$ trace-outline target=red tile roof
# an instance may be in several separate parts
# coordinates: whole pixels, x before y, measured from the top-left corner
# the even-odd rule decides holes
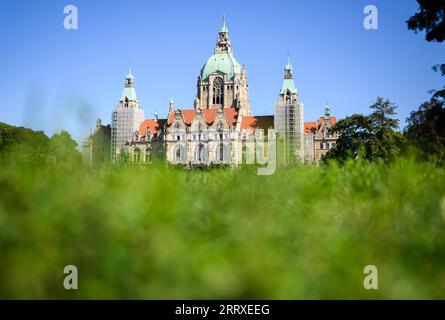
[[[324,117],[320,117],[319,120],[318,120],[314,122],[305,122],[304,125],[304,129],[305,133],[308,133],[317,131],[324,120]],[[337,121],[335,117],[330,117],[330,120],[331,124],[335,124]]]
[[[190,125],[196,117],[196,111],[193,109],[179,110],[182,115],[183,120],[186,125]],[[211,125],[215,120],[219,109],[203,109],[203,115],[204,119],[207,124]],[[238,113],[235,108],[225,108],[224,111],[225,116],[230,125],[235,125]],[[168,116],[167,125],[171,125],[173,123],[175,112],[173,109]]]
[[[196,115],[196,113],[194,109],[190,109],[192,110],[183,110],[181,111],[184,122],[188,125],[190,125],[194,119]]]
[[[167,125],[169,126],[173,123],[175,112],[175,110],[171,110],[167,118]]]
[[[206,123],[210,125],[211,124],[214,122],[217,114],[217,109],[207,109],[203,110],[203,112],[204,118],[206,122]]]
[[[225,115],[227,120],[230,125],[235,125],[236,123],[238,113],[237,112],[235,108],[225,108],[224,111]]]
[[[257,118],[256,118],[253,116],[243,116],[242,118],[241,125],[241,129],[246,129],[251,132],[255,130],[257,126]]]
[[[157,120],[150,119],[146,119],[140,124],[139,129],[139,134],[142,136],[146,134],[147,130],[149,131],[151,135],[156,135],[160,126]]]

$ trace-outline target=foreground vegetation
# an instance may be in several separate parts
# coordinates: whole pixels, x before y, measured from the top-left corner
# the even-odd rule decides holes
[[[19,146],[7,149],[1,159],[0,184],[0,298],[125,298],[148,299],[171,298],[408,298],[445,298],[445,183],[445,171],[434,164],[399,158],[389,166],[378,163],[348,161],[341,167],[334,165],[315,167],[279,168],[273,176],[258,176],[254,170],[185,171],[162,166],[105,168],[93,171],[74,161],[63,164],[50,159],[16,160],[23,149]],[[63,267],[71,264],[77,266],[79,273],[79,290],[69,292],[63,288]],[[363,288],[363,267],[370,264],[377,265],[379,272],[379,290],[368,291]]]

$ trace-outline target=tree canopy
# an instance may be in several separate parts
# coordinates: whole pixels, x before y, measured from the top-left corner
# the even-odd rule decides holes
[[[71,137],[69,133],[65,131],[55,134],[50,139],[45,135],[43,131],[35,131],[29,128],[12,126],[4,123],[0,123],[0,160],[21,163],[23,162],[36,165],[40,165],[48,161],[55,162],[59,164],[66,163],[80,163],[81,159],[81,155],[77,149],[77,143]],[[71,161],[65,161],[69,159]]]
[[[431,41],[442,42],[445,40],[445,0],[417,0],[419,4],[419,11],[407,20],[408,28],[416,32],[425,31],[426,33],[425,37],[427,41]]]
[[[396,106],[390,101],[379,97],[376,101],[370,108],[373,112],[369,115],[355,114],[339,121],[331,128],[330,132],[340,134],[335,147],[329,150],[325,158],[326,161],[335,159],[341,162],[349,158],[361,158],[371,161],[378,160],[389,164],[400,152],[406,140],[398,130],[398,120],[394,118]]]
[[[406,138],[420,151],[423,158],[427,159],[431,156],[436,156],[440,162],[445,161],[445,104],[443,100],[433,99],[432,100],[424,103],[416,110],[411,112],[410,116],[407,120],[407,126],[404,131]]]

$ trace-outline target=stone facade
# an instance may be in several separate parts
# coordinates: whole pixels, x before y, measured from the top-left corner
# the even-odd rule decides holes
[[[336,118],[330,115],[330,107],[327,105],[325,109],[325,116],[314,122],[305,122],[305,156],[306,162],[311,163],[319,163],[323,157],[331,148],[335,147],[338,137],[337,133],[331,134],[329,133],[329,129],[337,122]]]
[[[82,152],[84,161],[91,166],[99,167],[99,166],[110,163],[111,134],[111,125],[105,125],[107,126],[102,125],[101,119],[97,119],[96,127],[89,137],[84,140],[82,146]]]
[[[130,72],[125,81],[125,87],[118,105],[112,115],[111,154],[113,162],[124,154],[130,162],[143,164],[151,163],[156,159],[175,165],[180,164],[189,168],[221,165],[234,166],[245,164],[261,163],[263,156],[268,150],[266,141],[277,132],[277,138],[285,143],[285,163],[318,163],[328,149],[335,146],[336,136],[328,136],[327,129],[335,123],[336,119],[330,116],[330,108],[325,109],[325,116],[314,122],[304,122],[303,103],[299,100],[297,90],[294,83],[292,66],[289,60],[285,67],[283,83],[275,108],[275,115],[261,116],[252,116],[251,110],[246,68],[237,61],[233,54],[228,29],[224,18],[213,54],[202,68],[198,77],[196,94],[192,108],[188,109],[177,108],[171,99],[167,119],[143,119],[143,112],[136,97],[134,86],[134,79]]]

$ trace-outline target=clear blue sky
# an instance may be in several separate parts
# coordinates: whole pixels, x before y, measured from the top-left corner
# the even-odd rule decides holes
[[[147,117],[151,117],[156,110],[162,118],[166,116],[170,97],[174,98],[177,108],[191,108],[196,91],[196,81],[201,68],[213,51],[222,14],[226,14],[234,53],[238,61],[246,66],[250,90],[250,99],[254,114],[271,114],[282,82],[287,50],[291,53],[295,82],[305,106],[305,121],[312,121],[321,115],[328,98],[333,114],[339,118],[355,113],[367,113],[369,105],[380,95],[397,103],[402,126],[409,112],[429,98],[428,90],[442,87],[444,79],[431,70],[432,65],[445,62],[445,45],[425,42],[424,35],[408,31],[405,22],[417,9],[416,0],[391,0],[369,1],[355,0],[333,1],[329,0],[249,1],[148,1],[114,0],[104,1],[48,0],[36,1],[12,0],[0,2],[0,17],[1,39],[0,62],[2,71],[0,121],[16,125],[23,125],[42,130],[49,134],[62,129],[68,129],[78,141],[94,127],[96,118],[101,117],[107,124],[121,93],[129,61],[132,61],[138,97]],[[363,8],[368,4],[376,4],[379,10],[379,29],[374,32],[363,29]],[[63,7],[68,4],[75,4],[79,11],[79,30],[68,31],[63,28]]]

